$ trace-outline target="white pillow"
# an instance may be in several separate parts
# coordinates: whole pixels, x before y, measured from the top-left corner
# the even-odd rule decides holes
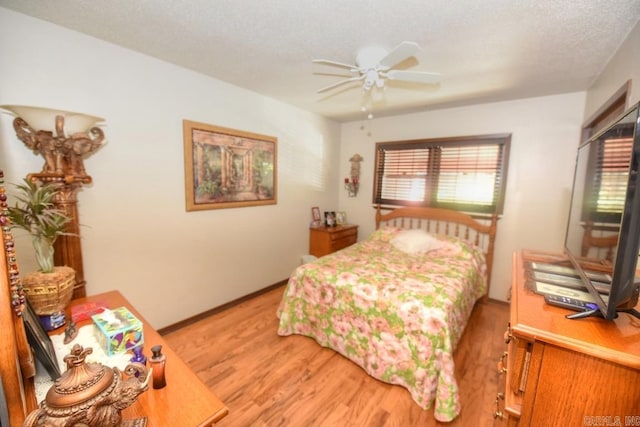
[[[391,243],[398,249],[409,254],[420,254],[439,249],[443,246],[444,243],[425,231],[420,229],[416,229],[412,230],[405,230],[399,231],[393,239],[391,239]]]

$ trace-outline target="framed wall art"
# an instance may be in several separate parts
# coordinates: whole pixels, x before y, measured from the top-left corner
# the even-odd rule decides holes
[[[187,211],[227,208],[273,204],[277,204],[277,138],[275,137],[183,120],[186,207]]]

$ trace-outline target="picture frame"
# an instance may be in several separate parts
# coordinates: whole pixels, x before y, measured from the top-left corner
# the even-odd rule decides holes
[[[336,212],[336,224],[339,225],[343,225],[347,224],[347,216],[345,211],[338,211],[340,212]]]
[[[578,273],[573,268],[554,264],[530,262],[527,271],[527,276],[533,283],[532,290],[538,293],[536,283],[542,282],[548,284],[583,291],[587,290],[582,281]],[[604,294],[609,294],[611,279],[606,273],[590,271],[584,271],[588,278],[599,293]]]
[[[529,263],[532,270],[537,271],[544,272],[557,275],[573,277],[580,277],[577,271],[571,267],[556,264],[533,262]],[[611,281],[611,276],[603,272],[598,272],[589,270],[585,270],[585,273],[589,279],[605,283]]]
[[[187,211],[255,206],[277,204],[277,138],[265,135],[185,120],[183,120],[184,159],[185,169],[185,198]]]
[[[552,295],[559,296],[568,297],[583,301],[595,303],[595,299],[586,290],[582,290],[560,286],[548,283],[542,282],[535,282],[536,289],[536,293],[543,295]],[[606,301],[608,300],[608,295],[601,295],[602,299]]]
[[[311,208],[312,215],[312,219],[314,222],[321,221],[321,216],[320,212],[319,207],[316,206]]]
[[[529,275],[534,285],[534,292],[539,293],[539,284],[543,283],[566,288],[587,291],[578,277],[558,275],[543,271],[532,270]]]
[[[322,225],[322,221],[319,207],[316,206],[311,208],[311,212],[312,218],[311,227],[316,228],[320,227]]]
[[[38,317],[27,298],[25,304],[25,309],[23,312],[23,319],[27,340],[37,358],[46,370],[50,377],[54,381],[61,376],[61,372],[57,362],[57,358],[53,344],[49,336],[42,326]]]
[[[326,211],[324,212],[325,222],[325,227],[334,227],[336,226],[335,217],[335,212],[333,211]]]

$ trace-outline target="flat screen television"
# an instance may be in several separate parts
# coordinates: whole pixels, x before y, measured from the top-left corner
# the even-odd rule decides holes
[[[619,312],[628,312],[640,318],[640,313],[634,309],[638,302],[640,283],[637,277],[637,268],[640,245],[640,130],[639,105],[635,105],[615,120],[607,127],[578,146],[569,216],[565,239],[564,251],[598,308],[587,312],[575,314],[567,317],[578,318],[592,315],[601,316],[608,320],[616,318]],[[598,291],[586,273],[590,264],[602,269],[610,278],[609,292]],[[585,229],[588,233],[601,232],[602,240],[612,243],[608,250],[590,250],[584,245]]]

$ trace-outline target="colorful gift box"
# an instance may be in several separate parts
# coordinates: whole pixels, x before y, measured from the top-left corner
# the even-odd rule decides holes
[[[144,343],[143,325],[125,306],[111,310],[106,309],[101,313],[91,316],[94,324],[96,338],[108,356],[123,353]]]

